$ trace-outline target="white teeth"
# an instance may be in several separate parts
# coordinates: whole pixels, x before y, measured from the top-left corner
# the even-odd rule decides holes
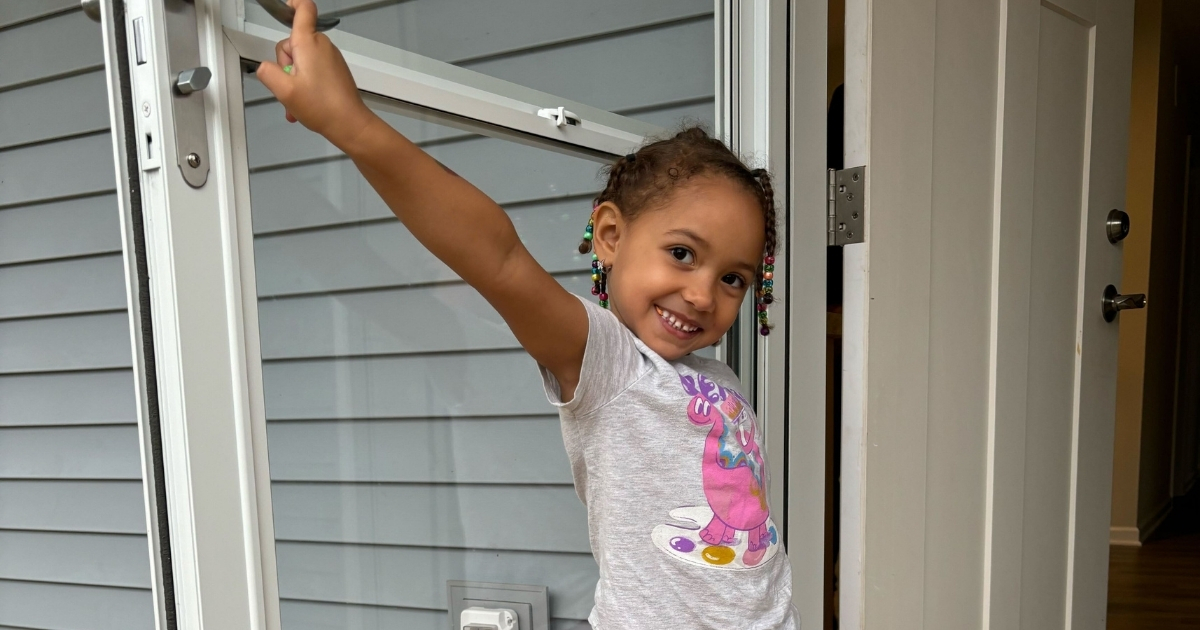
[[[699,329],[696,327],[688,326],[679,321],[675,316],[675,315],[661,308],[656,306],[656,310],[662,319],[670,324],[675,328],[684,332],[693,332]]]

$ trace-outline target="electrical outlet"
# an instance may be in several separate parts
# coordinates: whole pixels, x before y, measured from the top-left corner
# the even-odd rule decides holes
[[[450,626],[451,630],[459,630],[459,620],[463,610],[470,607],[497,608],[506,608],[514,611],[518,618],[517,630],[549,630],[548,597],[548,588],[543,586],[477,582],[450,580],[447,584]]]

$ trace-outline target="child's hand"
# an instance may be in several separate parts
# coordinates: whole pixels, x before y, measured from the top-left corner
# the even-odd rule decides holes
[[[288,0],[295,12],[291,37],[276,44],[277,63],[263,61],[257,71],[258,78],[284,106],[289,122],[299,122],[330,140],[334,145],[344,149],[375,116],[363,103],[348,67],[340,52],[324,34],[315,31],[317,10],[312,0]],[[290,66],[290,74],[280,66]]]

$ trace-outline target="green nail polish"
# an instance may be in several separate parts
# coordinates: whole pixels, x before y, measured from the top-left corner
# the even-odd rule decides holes
[[[293,67],[292,65],[288,65],[283,68],[283,69],[285,73],[291,74]]]

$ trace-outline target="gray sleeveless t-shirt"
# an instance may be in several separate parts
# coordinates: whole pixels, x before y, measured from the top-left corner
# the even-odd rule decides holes
[[[563,435],[578,494],[587,507],[590,543],[600,573],[589,621],[595,630],[657,629],[799,629],[799,616],[791,603],[791,572],[778,529],[768,509],[768,478],[755,413],[739,390],[736,375],[723,363],[691,355],[669,363],[643,344],[610,312],[584,300],[590,324],[578,387],[571,402],[560,402],[558,382],[545,369],[541,370],[549,401],[559,408]]]

